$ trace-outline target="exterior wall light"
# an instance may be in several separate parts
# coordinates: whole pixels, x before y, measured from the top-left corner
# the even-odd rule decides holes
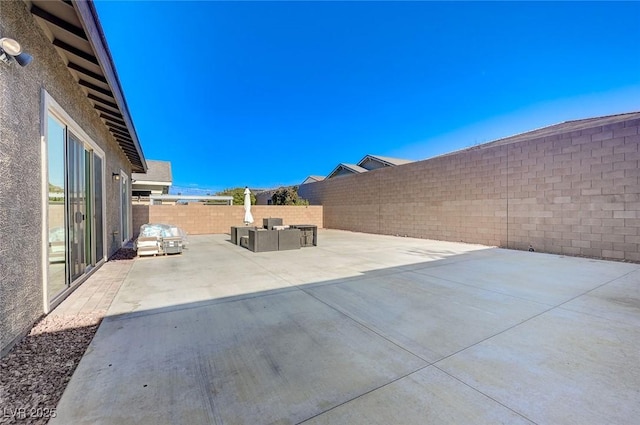
[[[120,180],[120,174],[118,173],[112,173],[112,177],[113,181],[117,182],[118,181]]]
[[[0,39],[0,60],[6,64],[10,64],[14,59],[20,66],[25,67],[33,60],[32,56],[22,51],[20,44],[16,40],[9,38],[5,37]]]

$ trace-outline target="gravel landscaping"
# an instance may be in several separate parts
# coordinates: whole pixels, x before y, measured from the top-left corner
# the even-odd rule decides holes
[[[55,408],[67,384],[96,332],[103,315],[91,315],[59,316],[45,316],[34,326],[28,335],[0,360],[0,424],[28,423],[33,424],[46,424],[51,417],[55,415]]]
[[[106,311],[101,310],[90,313],[67,315],[56,314],[55,309],[50,315],[44,316],[34,325],[29,334],[0,359],[0,424],[45,424],[56,415],[56,406],[82,357],[93,338]],[[136,255],[136,250],[124,248],[114,254],[108,261],[132,260]]]

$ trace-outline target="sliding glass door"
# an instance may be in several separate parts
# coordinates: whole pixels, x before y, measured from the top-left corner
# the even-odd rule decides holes
[[[49,198],[48,208],[49,266],[47,285],[47,296],[50,303],[78,279],[104,258],[103,175],[104,171],[102,154],[95,151],[90,144],[79,136],[61,120],[49,113],[47,125],[48,182]]]

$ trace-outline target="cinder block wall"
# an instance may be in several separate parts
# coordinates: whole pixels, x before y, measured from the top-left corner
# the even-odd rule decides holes
[[[500,145],[480,146],[440,157],[399,166],[302,185],[299,189],[300,196],[315,205],[324,206],[324,227],[372,233],[405,235],[414,237],[466,242],[528,250],[530,244],[538,251],[562,254],[640,261],[640,198],[639,169],[640,119],[631,119],[613,124]]]
[[[226,206],[222,205],[210,206],[198,204],[190,204],[186,205],[133,205],[134,234],[138,234],[141,225],[147,223],[159,223],[176,225],[189,234],[195,235],[200,234],[216,234],[229,233],[231,226],[242,226],[244,218],[244,207],[240,205]],[[253,205],[251,210],[254,221],[253,226],[262,227],[263,218],[277,217],[282,218],[284,224],[311,224],[323,228],[323,206],[265,206]]]

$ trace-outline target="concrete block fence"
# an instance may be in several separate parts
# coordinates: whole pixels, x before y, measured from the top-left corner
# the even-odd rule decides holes
[[[563,132],[548,132],[535,138],[518,137],[515,142],[503,143],[499,141],[431,159],[303,185],[299,189],[299,196],[324,207],[324,227],[364,232],[474,243],[525,250],[531,246],[537,251],[561,254],[640,261],[640,186],[639,182],[640,136],[638,114],[631,114],[633,118],[607,124]]]
[[[244,218],[244,207],[240,205],[229,206],[225,205],[211,205],[189,204],[187,205],[133,205],[133,218],[134,234],[138,235],[141,224],[152,223],[159,223],[176,225],[191,235],[204,234],[216,234],[229,233],[231,226],[242,226]],[[311,224],[323,228],[323,206],[264,206],[254,205],[251,210],[254,220],[253,226],[262,227],[263,218],[277,217],[282,218],[284,224]]]

